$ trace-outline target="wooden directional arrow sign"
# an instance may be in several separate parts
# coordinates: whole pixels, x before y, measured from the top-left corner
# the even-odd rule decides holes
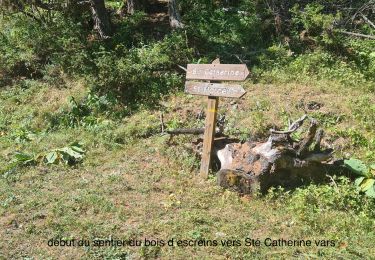
[[[233,85],[223,84],[213,83],[197,82],[187,81],[185,84],[185,92],[190,94],[197,95],[209,96],[222,97],[226,97],[239,98],[243,96],[246,92],[242,87],[241,85]]]
[[[246,79],[249,74],[246,64],[187,64],[187,70],[186,79],[214,80],[215,81],[242,81]]]
[[[220,64],[220,59],[216,59],[210,64],[187,64],[186,80],[205,80],[211,82],[199,82],[187,81],[185,85],[185,92],[190,94],[208,96],[208,101],[206,118],[202,152],[202,158],[200,170],[200,175],[207,180],[211,165],[211,161],[213,154],[213,149],[219,97],[229,97],[238,98],[244,95],[246,92],[241,85],[220,84],[220,81],[244,81],[249,74],[246,64]]]

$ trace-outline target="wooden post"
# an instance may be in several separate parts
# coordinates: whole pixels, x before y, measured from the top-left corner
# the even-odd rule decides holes
[[[207,179],[209,174],[210,166],[211,168],[212,150],[214,141],[216,124],[218,104],[219,102],[219,98],[214,96],[208,96],[208,103],[206,119],[205,124],[205,129],[203,141],[203,148],[201,166],[200,170],[200,174],[202,178]],[[214,64],[220,64],[220,59],[218,58],[211,63]]]
[[[219,99],[220,98],[216,97],[209,96],[208,99],[208,105],[206,118],[205,125],[205,129],[203,143],[203,149],[201,165],[200,172],[201,177],[207,179],[208,177],[210,166],[211,166],[212,150],[215,134],[216,121],[217,115],[217,111]]]

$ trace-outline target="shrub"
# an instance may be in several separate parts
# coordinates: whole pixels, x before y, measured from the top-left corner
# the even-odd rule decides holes
[[[273,198],[284,205],[288,205],[289,210],[296,212],[301,217],[307,220],[328,211],[336,211],[360,213],[371,218],[375,216],[373,209],[375,205],[375,200],[369,197],[363,196],[358,188],[352,184],[350,180],[345,177],[334,177],[332,184],[320,185],[311,185],[302,188],[298,188],[292,192],[286,192],[281,189],[279,190],[275,189],[271,189],[268,198]]]
[[[101,51],[94,53],[97,70],[97,76],[93,81],[97,91],[104,93],[110,90],[116,92],[129,106],[135,106],[137,102],[150,105],[155,104],[161,95],[180,88],[183,84],[180,75],[176,72],[177,64],[186,64],[188,59],[191,55],[191,50],[187,48],[183,36],[176,33],[166,37],[163,41],[157,42],[137,48],[133,48],[127,51],[107,51],[103,47]]]
[[[84,46],[86,45],[85,34],[78,24],[74,24],[71,20],[65,19],[61,16],[57,16],[51,24],[40,24],[29,18],[19,15],[12,16],[2,16],[0,19],[0,31],[3,31],[0,35],[0,73],[6,76],[15,78],[22,76],[31,78],[40,77],[45,74],[48,67],[52,65],[61,67],[57,70],[61,73],[66,71],[71,73],[81,71],[83,64],[87,63],[87,54]]]
[[[47,115],[47,120],[49,123],[49,128],[52,129],[62,127],[70,127],[72,128],[80,126],[87,127],[93,127],[96,125],[104,118],[114,117],[114,118],[123,116],[123,114],[127,113],[126,109],[119,104],[117,99],[110,92],[100,96],[91,91],[87,96],[87,97],[80,101],[77,101],[73,96],[69,97],[69,102],[68,107],[62,108],[55,114]]]

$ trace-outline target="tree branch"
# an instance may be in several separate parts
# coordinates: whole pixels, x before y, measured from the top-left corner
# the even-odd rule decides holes
[[[269,130],[271,131],[271,134],[290,134],[294,132],[300,128],[305,120],[307,119],[307,115],[305,114],[300,118],[298,119],[289,126],[288,130],[284,131],[278,131],[273,129]]]
[[[171,130],[167,130],[166,133],[173,135],[186,134],[190,134],[195,135],[204,134],[205,129],[203,128],[178,128],[180,129]],[[220,129],[218,128],[216,128],[216,134],[220,134],[222,133]]]
[[[375,40],[375,36],[362,34],[360,33],[346,32],[348,31],[339,30],[341,31],[337,31],[337,32],[348,35],[358,37],[365,38],[373,40]]]
[[[375,24],[370,20],[362,13],[360,13],[360,14],[365,21],[371,26],[375,29]]]

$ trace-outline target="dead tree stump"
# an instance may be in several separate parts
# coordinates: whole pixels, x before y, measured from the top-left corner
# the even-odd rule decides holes
[[[260,191],[264,193],[272,186],[294,187],[308,183],[319,183],[324,182],[327,178],[327,174],[341,170],[339,163],[332,160],[332,149],[321,150],[320,144],[324,130],[318,129],[316,121],[312,119],[305,138],[298,142],[292,139],[290,135],[300,127],[307,118],[305,115],[292,124],[287,131],[279,131],[271,130],[271,134],[266,142],[257,142],[233,143],[227,144],[224,148],[217,151],[217,156],[221,164],[221,168],[217,174],[217,179],[220,186],[234,190],[246,194],[252,194]]]

